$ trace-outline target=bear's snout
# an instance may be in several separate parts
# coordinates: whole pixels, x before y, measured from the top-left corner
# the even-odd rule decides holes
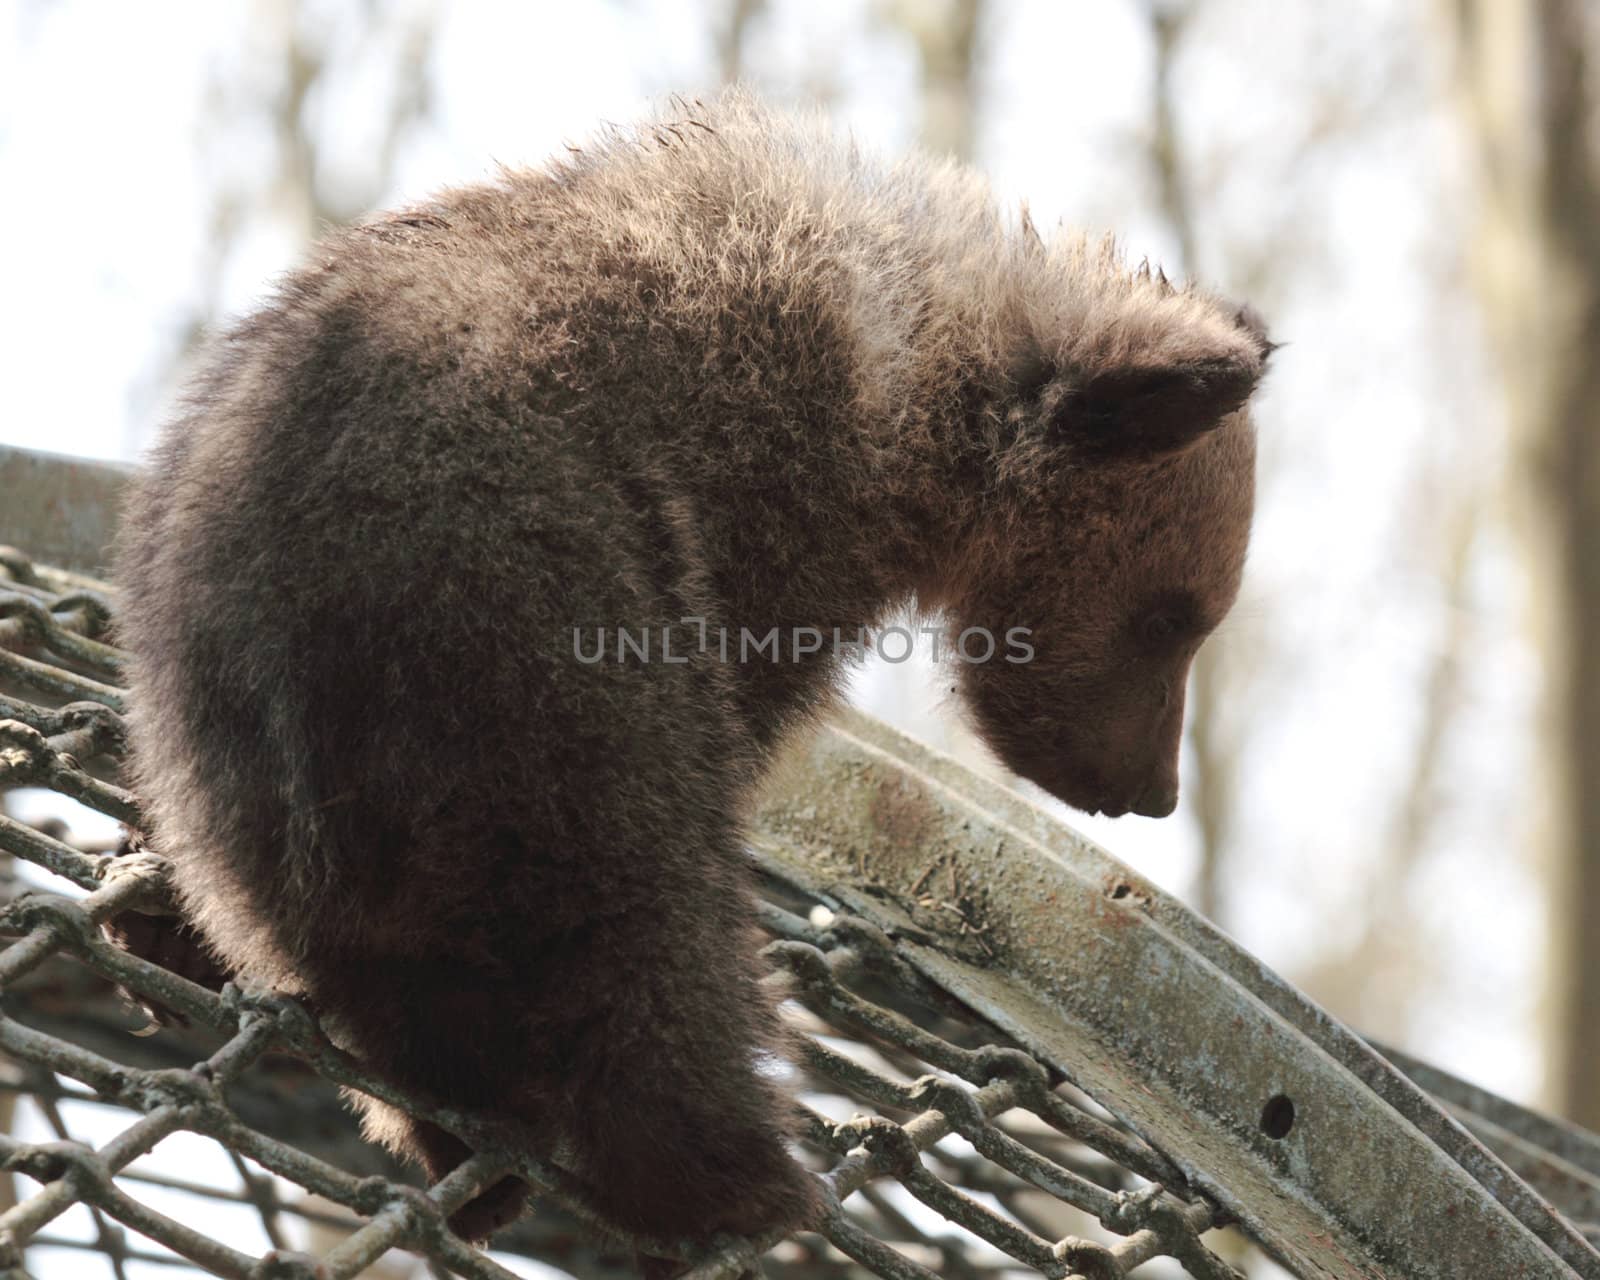
[[[1176,810],[1178,799],[1178,787],[1176,781],[1158,777],[1148,784],[1131,806],[1132,812],[1142,816],[1161,818],[1167,817]]]
[[[1176,809],[1178,798],[1178,785],[1174,777],[1161,772],[1140,786],[1136,783],[1118,792],[1107,793],[1095,804],[1086,807],[1090,813],[1096,812],[1115,819],[1130,813],[1153,818],[1166,818]]]
[[[1083,812],[1117,818],[1131,813],[1154,818],[1168,817],[1177,807],[1179,789],[1175,768],[1159,767],[1151,774],[1113,777],[1073,759],[1056,758],[1047,760],[1032,757],[1013,761],[1012,766],[1020,775],[1032,781],[1058,799]]]

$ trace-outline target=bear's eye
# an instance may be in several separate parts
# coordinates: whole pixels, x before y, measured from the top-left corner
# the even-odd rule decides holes
[[[1141,602],[1141,606],[1129,620],[1129,636],[1137,646],[1153,653],[1165,656],[1180,646],[1204,636],[1207,630],[1200,601],[1190,592],[1182,590],[1170,590],[1153,593]]]
[[[1177,635],[1182,628],[1181,620],[1169,613],[1157,613],[1146,616],[1141,629],[1147,642],[1157,644],[1168,641]]]

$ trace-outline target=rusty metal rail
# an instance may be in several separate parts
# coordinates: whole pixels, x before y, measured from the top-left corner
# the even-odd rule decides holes
[[[752,836],[772,960],[803,1046],[792,1068],[812,1119],[799,1155],[825,1184],[833,1209],[821,1232],[788,1240],[729,1240],[685,1265],[696,1280],[760,1272],[769,1276],[1235,1278],[1255,1271],[1262,1250],[1298,1277],[1600,1278],[1600,1139],[1527,1112],[1398,1055],[1381,1056],[1180,905],[1037,808],[864,717],[850,714],[823,731],[768,798]],[[432,1274],[509,1277],[518,1253],[580,1278],[629,1275],[628,1252],[596,1242],[578,1185],[556,1162],[508,1145],[504,1127],[395,1091],[327,1042],[303,1007],[268,992],[228,986],[220,995],[110,944],[98,926],[119,912],[165,908],[161,859],[87,852],[49,832],[0,815],[0,851],[67,892],[15,895],[0,915],[0,1091],[31,1101],[56,1139],[34,1144],[0,1133],[3,1167],[36,1184],[0,1215],[0,1268],[22,1268],[49,1246],[97,1255],[118,1280],[136,1263],[187,1265],[224,1277],[353,1277],[398,1248]],[[0,551],[0,788],[44,788],[124,823],[137,821],[137,801],[115,781],[122,741],[121,655],[104,641],[113,598],[103,586]],[[415,1187],[389,1166],[349,1167],[349,1148],[285,1123],[328,1083],[374,1093],[457,1132],[479,1152],[435,1187]],[[126,988],[182,1014],[192,1027],[141,1040],[88,1030],[62,976],[40,996],[40,975],[69,972]],[[447,1231],[448,1212],[510,1168],[541,1190],[537,1211],[484,1254]],[[151,1207],[157,1188],[254,1209],[269,1250]],[[144,1157],[181,1130],[213,1138],[230,1156],[236,1189],[165,1170]],[[74,1136],[66,1112],[92,1106],[125,1122],[98,1144]],[[52,1224],[74,1206],[90,1207],[92,1239],[67,1239]]]

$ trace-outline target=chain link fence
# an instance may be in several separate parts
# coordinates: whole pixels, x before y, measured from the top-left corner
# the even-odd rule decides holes
[[[688,1277],[1018,1277],[1231,1280],[1252,1277],[1600,1277],[1600,1141],[1360,1041],[1185,909],[1040,811],[861,716],[827,729],[761,813],[753,839],[772,963],[802,1047],[791,1069],[810,1118],[798,1155],[824,1183],[832,1209],[821,1230],[788,1240],[727,1240],[684,1263]],[[223,1277],[630,1275],[633,1247],[674,1254],[673,1241],[620,1241],[586,1212],[580,1189],[557,1163],[508,1146],[504,1127],[394,1090],[330,1044],[298,1003],[234,984],[215,991],[167,906],[161,858],[79,836],[93,814],[136,826],[137,799],[119,785],[122,655],[106,642],[114,598],[102,584],[0,551],[0,786],[43,812],[39,790],[54,794],[58,817],[0,816],[6,902],[0,923],[0,1120],[27,1114],[41,1141],[0,1133],[0,1157],[15,1186],[0,1203],[0,1268],[15,1274],[132,1277],[186,1267]],[[367,1091],[457,1132],[478,1153],[436,1185],[422,1188],[356,1135],[337,1090]],[[537,1208],[481,1252],[446,1229],[448,1214],[511,1170],[537,1188]],[[177,1015],[152,1028],[119,989]],[[157,1157],[198,1138],[211,1142],[187,1167]],[[102,928],[114,920],[139,954],[114,944]]]

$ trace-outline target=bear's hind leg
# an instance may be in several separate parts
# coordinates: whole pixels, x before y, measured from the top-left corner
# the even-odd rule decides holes
[[[363,1114],[363,1132],[369,1140],[422,1167],[430,1184],[437,1183],[472,1154],[471,1149],[456,1136],[428,1121],[413,1116],[377,1099],[363,1096],[357,1102]],[[519,1218],[529,1195],[529,1186],[520,1178],[508,1177],[498,1180],[454,1212],[448,1221],[452,1231],[468,1241],[483,1242]]]
[[[721,886],[692,900],[668,896],[644,919],[617,918],[595,940],[592,976],[584,983],[589,1015],[571,1047],[569,1093],[580,1176],[593,1188],[599,1210],[620,1228],[661,1241],[704,1241],[718,1233],[751,1234],[814,1224],[821,1207],[818,1185],[787,1150],[795,1109],[780,1081],[780,1033],[772,998],[760,988],[759,936],[746,894]]]

